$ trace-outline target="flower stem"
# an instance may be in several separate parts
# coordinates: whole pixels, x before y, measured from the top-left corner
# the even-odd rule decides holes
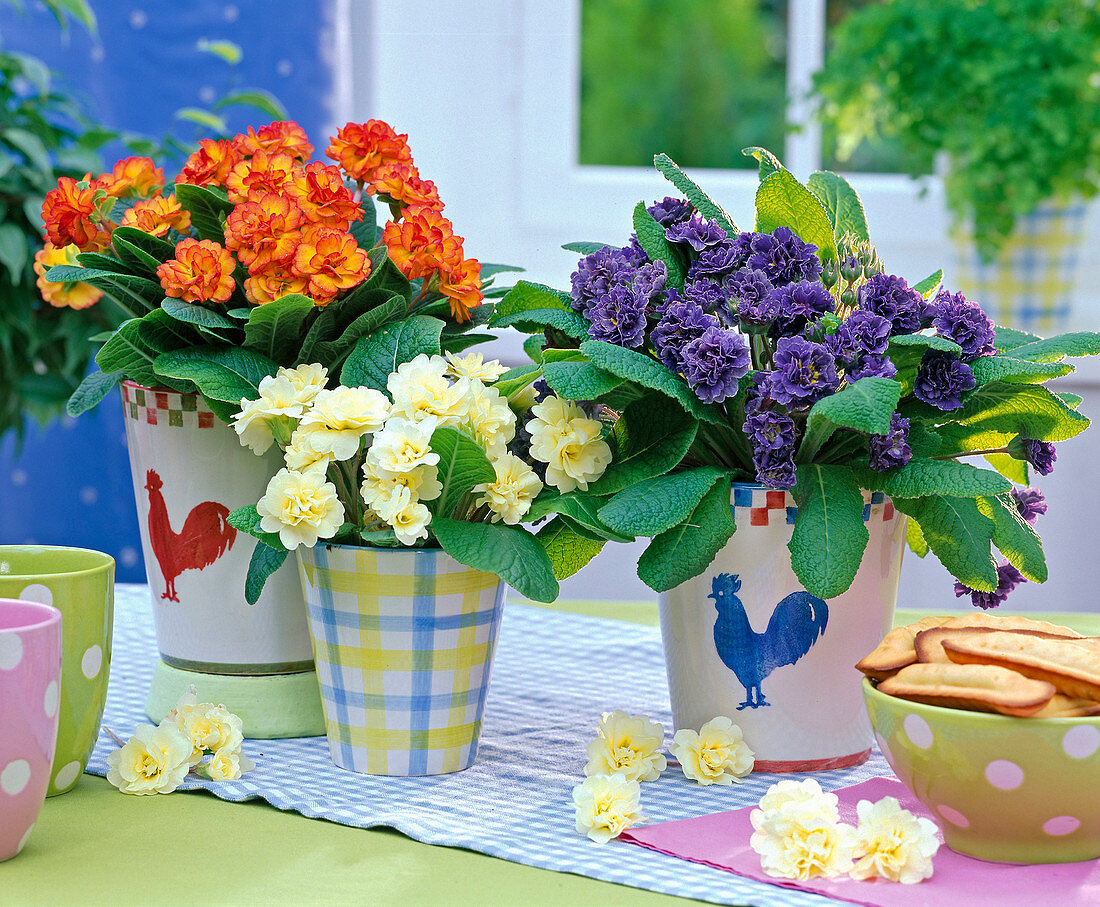
[[[973,451],[967,451],[946,455],[938,455],[930,457],[930,459],[944,460],[951,459],[956,459],[960,457],[969,456],[990,455],[994,454],[1009,453],[1008,447],[985,449]]]

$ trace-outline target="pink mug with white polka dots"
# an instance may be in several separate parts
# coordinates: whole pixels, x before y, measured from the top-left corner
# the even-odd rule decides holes
[[[65,627],[57,741],[47,796],[66,793],[77,784],[97,739],[106,698],[110,665],[114,594],[114,560],[107,554],[87,549],[26,545],[0,545],[0,597],[50,605],[62,612]]]
[[[38,603],[0,598],[0,861],[7,860],[21,852],[30,836],[45,799],[50,780],[58,729],[62,648],[62,615],[56,608]]]

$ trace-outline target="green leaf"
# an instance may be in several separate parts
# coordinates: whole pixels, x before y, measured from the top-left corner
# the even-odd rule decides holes
[[[770,233],[780,226],[788,227],[805,242],[816,244],[823,261],[836,259],[837,254],[832,225],[821,203],[813,193],[803,186],[786,169],[771,174],[760,183],[756,195],[756,231]]]
[[[327,339],[324,328],[311,338],[312,329],[294,357],[300,362],[307,361],[319,362],[335,373],[360,339],[374,334],[386,325],[397,322],[405,313],[407,309],[404,299],[396,295],[387,295],[387,290],[368,290],[369,297],[350,295],[322,313],[313,326],[317,327],[324,320],[327,327],[334,328],[335,336]],[[353,316],[353,320],[341,329],[345,319]]]
[[[589,322],[576,312],[557,309],[530,309],[520,312],[513,312],[501,316],[498,311],[491,323],[491,327],[500,327],[513,326],[524,333],[541,334],[545,327],[551,327],[576,340],[582,340],[588,336]]]
[[[201,37],[196,46],[198,50],[218,57],[231,66],[235,66],[241,61],[243,54],[240,46],[230,40],[212,40]],[[285,113],[281,115],[275,113],[276,119],[285,118]]]
[[[668,269],[667,285],[679,289],[684,285],[684,269],[677,251],[667,240],[664,227],[648,212],[644,201],[640,201],[634,209],[633,224],[639,243],[652,261],[663,261]]]
[[[261,89],[248,89],[229,93],[213,104],[213,110],[219,110],[229,106],[248,106],[267,114],[275,120],[282,121],[287,120],[287,112],[277,98],[270,93]]]
[[[674,184],[703,216],[718,223],[731,239],[741,231],[727,212],[695,183],[682,169],[665,154],[656,154],[654,161],[655,166],[669,181]]]
[[[810,464],[797,467],[797,481],[792,493],[798,506],[798,512],[792,536],[788,544],[792,568],[807,591],[824,599],[834,597],[849,589],[859,567],[870,535],[862,517],[864,506],[863,494],[852,472],[845,467]]]
[[[996,324],[995,329],[996,335],[994,344],[999,351],[1004,352],[1012,351],[1019,347],[1041,339],[1039,336],[1028,332],[1002,326]]]
[[[309,297],[298,294],[290,294],[266,304],[251,309],[245,327],[245,347],[261,354],[278,363],[292,362],[301,346],[302,329],[306,318],[314,309],[313,301]]]
[[[501,395],[507,397],[531,384],[541,376],[538,367],[524,366],[519,366],[501,375],[492,385]]]
[[[461,430],[443,425],[433,432],[430,444],[431,450],[439,455],[437,477],[443,487],[440,496],[428,504],[435,515],[450,516],[461,500],[477,485],[496,482],[496,471],[477,441]]]
[[[230,512],[226,519],[227,523],[236,529],[253,537],[259,541],[272,547],[281,548],[281,542],[278,533],[270,533],[263,531],[260,527],[262,518],[258,513],[255,505],[245,505]]]
[[[953,353],[958,356],[963,352],[960,345],[950,340],[934,335],[914,334],[892,336],[889,341],[888,355],[893,355],[899,350],[904,351],[910,349],[922,355],[927,350],[935,350]]]
[[[364,290],[382,290],[388,294],[397,295],[404,299],[407,303],[412,300],[413,292],[411,283],[389,257],[385,247],[368,252],[372,270],[367,280],[359,286]]]
[[[1040,385],[1024,385],[998,381],[976,389],[954,416],[960,424],[999,432],[1018,433],[1026,437],[1050,442],[1063,441],[1075,436],[1089,426],[1089,419],[1067,406],[1065,402]]]
[[[171,378],[192,381],[205,398],[239,405],[242,399],[256,399],[261,379],[276,374],[278,365],[267,357],[248,350],[230,347],[196,347],[163,354],[156,359],[154,366],[157,374]]]
[[[562,519],[554,519],[542,527],[535,536],[545,550],[551,562],[555,578],[560,581],[572,576],[592,560],[604,546],[605,542],[589,539],[575,532]]]
[[[601,521],[622,534],[633,536],[657,536],[687,519],[709,489],[724,478],[728,486],[729,471],[716,467],[701,467],[659,476],[639,482],[614,495],[597,513]]]
[[[655,359],[642,353],[602,341],[589,339],[581,343],[581,351],[598,367],[616,376],[649,389],[658,391],[675,400],[696,418],[715,424],[724,424],[724,419],[717,409],[705,405],[697,398],[684,381]]]
[[[1005,355],[980,357],[970,365],[973,375],[980,386],[995,381],[1003,381],[1013,383],[1037,383],[1060,377],[1073,372],[1073,366],[1067,363],[1049,362],[1036,362]]]
[[[560,515],[587,532],[587,537],[620,542],[632,542],[635,536],[619,533],[605,524],[598,516],[599,509],[607,502],[607,498],[587,492],[575,491],[562,494],[547,486],[533,503],[526,517],[526,521],[536,521],[552,514]]]
[[[80,265],[85,268],[119,274],[130,274],[129,269],[120,261],[113,257],[98,253],[79,253],[76,257]]]
[[[192,122],[205,128],[216,134],[225,134],[228,130],[228,124],[225,118],[203,108],[191,107],[184,107],[175,111],[175,119],[188,122]]]
[[[162,309],[154,309],[142,318],[139,325],[139,338],[152,351],[159,354],[182,348],[202,344],[203,336],[196,327],[188,325],[173,318]]]
[[[921,294],[926,300],[932,297],[942,283],[943,277],[943,272],[941,268],[936,271],[913,286],[912,289]]]
[[[164,292],[159,283],[140,276],[66,265],[52,267],[45,275],[47,280],[58,282],[83,282],[91,285],[102,291],[132,317],[138,317],[159,306],[164,297]]]
[[[1100,354],[1100,334],[1091,332],[1073,332],[1045,339],[1036,340],[1016,347],[1012,350],[1014,357],[1040,362],[1057,362],[1066,357],[1080,357]]]
[[[830,171],[819,171],[812,174],[808,180],[807,187],[821,202],[833,227],[833,236],[838,240],[846,234],[851,234],[861,241],[869,241],[869,236],[865,212],[858,194],[844,178]]]
[[[899,402],[902,388],[900,384],[892,379],[870,376],[860,379],[831,396],[821,399],[811,407],[798,457],[799,462],[810,462],[837,428],[850,428],[868,434],[889,434],[891,418]]]
[[[233,204],[229,202],[223,190],[181,183],[176,183],[175,194],[182,207],[191,213],[192,224],[201,239],[213,240],[224,246],[224,225],[226,217],[233,210]]]
[[[274,547],[261,541],[257,541],[250,560],[245,583],[245,599],[251,606],[257,603],[267,579],[279,569],[287,559],[289,552],[281,545]]]
[[[742,154],[756,159],[759,163],[758,175],[761,181],[771,174],[784,169],[782,164],[776,156],[768,150],[759,146],[751,146],[742,149]]]
[[[30,166],[36,169],[46,177],[53,177],[53,170],[47,150],[41,139],[33,133],[21,128],[8,128],[0,132],[0,138],[22,153]]]
[[[542,373],[548,385],[559,395],[567,399],[588,401],[596,399],[610,392],[623,383],[623,379],[601,369],[588,361],[560,361],[544,363]]]
[[[614,494],[637,482],[667,473],[679,464],[695,440],[699,423],[678,404],[662,394],[651,394],[630,404],[619,417],[607,439],[612,451],[612,460],[603,475],[588,488],[597,495]]]
[[[121,239],[145,253],[159,264],[167,261],[173,258],[175,254],[175,247],[173,243],[158,237],[152,236],[132,227],[116,227],[112,234],[112,242]]]
[[[444,550],[461,563],[474,568],[495,574],[527,598],[537,601],[550,602],[558,596],[558,586],[550,560],[541,543],[530,533],[518,527],[501,524],[473,523],[442,517],[434,517],[430,527]]]
[[[1053,395],[1072,409],[1076,410],[1084,399],[1078,395],[1066,392],[1058,392]]]
[[[153,387],[160,385],[158,377],[153,368],[153,353],[140,338],[140,319],[135,318],[124,322],[98,352],[94,359],[103,372],[116,372],[144,386]]]
[[[387,385],[388,376],[400,365],[410,361],[419,354],[440,355],[440,338],[444,324],[441,320],[428,316],[417,315],[389,325],[379,331],[359,339],[345,361],[341,373],[341,383],[347,386],[367,386],[388,394]]]
[[[482,262],[480,269],[480,275],[483,282],[488,278],[501,273],[520,272],[526,271],[522,267],[505,264],[490,263]]]
[[[9,222],[0,224],[0,264],[7,270],[10,283],[14,285],[21,281],[23,271],[29,259],[29,248],[25,232],[18,225]]]
[[[881,472],[864,467],[857,468],[855,472],[864,487],[870,490],[880,490],[893,498],[916,498],[932,495],[949,495],[962,498],[974,498],[1008,492],[1011,488],[1011,482],[996,472],[948,459],[940,460],[915,458],[902,467]]]
[[[918,524],[915,520],[907,518],[906,525],[907,534],[906,537],[908,547],[917,556],[923,559],[927,554],[929,550],[928,544],[925,540]]]
[[[444,330],[441,339],[441,352],[446,353],[459,353],[474,346],[484,343],[492,342],[498,339],[497,335],[480,333],[450,334]]]
[[[123,377],[121,372],[104,372],[96,368],[87,374],[69,398],[66,407],[67,414],[74,418],[95,407],[120,384]]]
[[[352,223],[349,231],[361,248],[368,251],[374,247],[377,224],[377,209],[373,197],[364,193],[360,203],[361,219]]]
[[[184,323],[191,324],[214,331],[221,330],[234,330],[238,327],[235,322],[221,314],[200,304],[188,302],[174,297],[165,297],[161,304],[161,309],[173,318]]]
[[[984,457],[1001,475],[1021,486],[1027,486],[1029,482],[1028,465],[1027,461],[1016,459],[1007,454],[989,454]]]
[[[524,351],[533,362],[538,363],[542,363],[542,354],[547,342],[545,336],[539,335],[534,335],[529,337],[524,341],[523,346]]]
[[[578,241],[567,243],[561,246],[563,250],[577,253],[586,256],[606,248],[615,248],[607,243]]]
[[[995,526],[992,520],[981,513],[975,499],[944,496],[934,496],[914,499],[896,499],[893,506],[919,524],[922,535],[931,550],[953,576],[971,588],[981,591],[994,591],[998,582],[996,566],[990,548]]]
[[[489,326],[498,326],[495,319],[516,313],[534,310],[554,309],[572,313],[571,297],[567,294],[544,285],[534,283],[519,279],[497,306]]]
[[[994,522],[992,541],[1006,559],[1031,581],[1041,583],[1046,581],[1048,572],[1041,540],[1035,530],[1021,516],[1012,497],[1007,494],[995,497],[980,498],[977,502],[979,510]]]
[[[725,481],[719,481],[709,488],[685,520],[655,537],[639,559],[637,570],[638,576],[651,588],[659,592],[667,591],[702,573],[734,534],[736,527],[730,502],[730,484]]]

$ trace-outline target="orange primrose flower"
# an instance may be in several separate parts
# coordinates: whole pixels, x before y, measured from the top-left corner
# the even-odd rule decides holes
[[[268,154],[284,153],[303,161],[308,161],[314,150],[303,128],[296,121],[277,121],[255,130],[249,126],[246,133],[237,135],[233,140],[233,147],[240,157],[252,156],[258,151],[263,151]]]
[[[171,228],[180,233],[188,232],[191,224],[191,214],[183,208],[174,195],[167,195],[137,202],[124,213],[119,226],[133,227],[153,236],[165,237]]]
[[[154,162],[148,157],[128,157],[117,162],[111,172],[100,177],[99,182],[108,195],[117,198],[134,195],[146,198],[158,194],[164,184],[163,169],[155,167]]]
[[[225,228],[225,246],[235,252],[240,262],[254,271],[274,262],[282,262],[292,256],[300,238],[300,228],[305,220],[302,210],[296,202],[282,195],[266,194],[257,201],[247,201],[235,206],[226,219]]]
[[[75,245],[69,245],[59,248],[48,242],[45,246],[35,254],[33,269],[38,276],[36,282],[43,299],[52,306],[76,309],[84,309],[96,303],[103,295],[101,291],[90,285],[82,282],[53,282],[45,279],[45,273],[55,265],[78,265],[76,257],[79,250]]]
[[[312,162],[294,174],[284,190],[297,201],[310,222],[341,231],[347,231],[351,223],[362,219],[362,212],[351,191],[344,184],[343,177],[339,168],[319,162]]]
[[[397,161],[386,161],[375,171],[367,188],[368,193],[387,197],[395,201],[403,208],[416,205],[442,210],[444,206],[434,182],[422,179],[417,168],[410,163]]]
[[[236,204],[247,200],[258,201],[265,195],[273,193],[279,194],[290,179],[296,169],[300,169],[300,164],[288,154],[278,153],[270,155],[261,150],[256,152],[251,159],[239,161],[233,168],[225,181],[229,199]]]
[[[71,244],[75,245],[82,251],[102,251],[110,243],[110,231],[109,220],[98,210],[102,187],[100,183],[87,178],[79,183],[70,177],[60,177],[56,188],[47,193],[41,211],[45,229],[45,238],[55,246],[62,247]]]
[[[354,238],[348,233],[324,227],[317,226],[306,229],[295,252],[292,264],[292,271],[300,277],[308,278],[309,293],[318,305],[325,305],[341,291],[355,286],[369,275],[371,268],[368,254],[358,246]]]
[[[244,290],[247,300],[256,305],[261,305],[281,298],[286,295],[307,292],[309,285],[309,277],[299,276],[281,265],[275,264],[253,273],[244,281]]]
[[[220,140],[204,139],[199,142],[199,150],[190,155],[176,181],[194,185],[224,184],[229,174],[240,159],[230,140]]]
[[[235,288],[233,273],[236,263],[229,252],[213,241],[187,238],[178,243],[175,248],[175,258],[160,265],[156,271],[166,295],[191,302],[225,302],[229,300]]]
[[[440,272],[439,292],[448,297],[452,314],[457,322],[461,323],[470,320],[470,309],[480,305],[483,299],[480,276],[481,266],[477,259],[465,259],[454,267]]]
[[[326,151],[326,155],[337,162],[351,179],[361,182],[369,181],[374,171],[386,161],[400,161],[411,163],[412,159],[411,152],[407,144],[407,134],[397,134],[390,125],[380,120],[372,119],[363,124],[348,123],[338,131]]]
[[[435,270],[448,270],[458,266],[463,260],[462,238],[454,235],[452,223],[436,209],[418,206],[403,210],[403,220],[387,223],[383,232],[383,239],[390,257],[401,271],[409,278],[425,277]]]

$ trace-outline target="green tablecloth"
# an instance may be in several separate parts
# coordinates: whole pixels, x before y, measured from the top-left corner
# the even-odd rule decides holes
[[[386,829],[355,829],[279,811],[262,802],[228,803],[204,792],[181,792],[168,796],[134,797],[121,795],[102,778],[84,775],[73,792],[48,800],[29,843],[21,856],[0,865],[0,904],[113,904],[146,900],[161,904],[303,903],[369,901],[380,904],[597,903],[603,905],[672,903],[682,900],[577,876],[531,868],[460,849],[428,846]],[[553,606],[561,610],[656,625],[655,603],[563,602]],[[1042,617],[1071,625],[1083,632],[1100,635],[1100,614],[1057,614]],[[922,612],[899,610],[898,623],[914,621]]]

